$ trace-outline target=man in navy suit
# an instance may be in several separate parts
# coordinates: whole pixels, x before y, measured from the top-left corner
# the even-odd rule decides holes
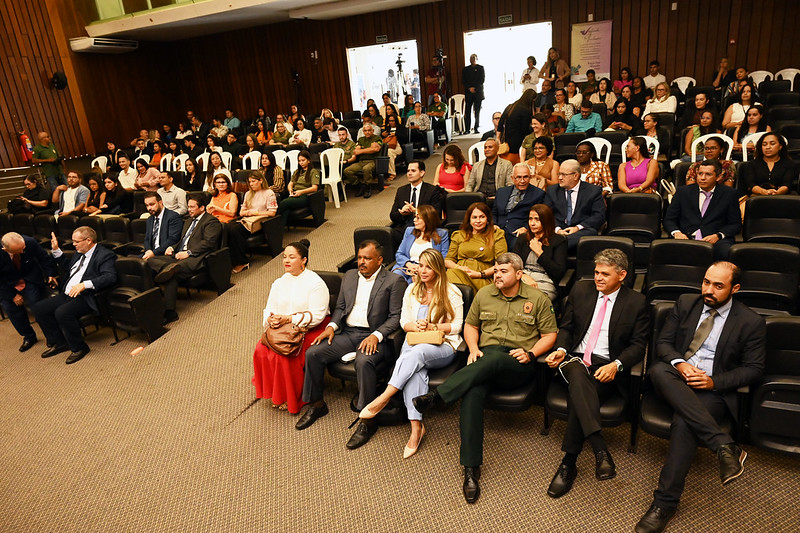
[[[514,185],[501,188],[497,190],[493,207],[493,216],[495,225],[503,228],[509,249],[513,249],[515,243],[518,236],[527,232],[528,215],[531,207],[544,199],[545,193],[537,187],[530,185],[531,172],[529,166],[525,162],[514,165],[512,172],[512,178]]]
[[[597,235],[605,222],[605,205],[602,195],[602,188],[596,185],[581,181],[579,163],[572,158],[562,163],[558,177],[560,183],[556,186],[552,186],[547,189],[544,203],[552,209],[555,219],[557,233],[566,236],[569,250],[574,250],[580,238],[585,235]]]
[[[71,240],[77,252],[68,260],[59,247],[58,240],[55,234],[51,233],[51,244],[52,254],[56,261],[64,270],[62,289],[59,294],[38,302],[33,308],[33,312],[47,340],[48,349],[41,354],[43,358],[51,357],[68,350],[72,352],[66,360],[67,364],[76,363],[91,350],[82,338],[79,319],[86,314],[100,311],[94,294],[110,287],[117,283],[117,273],[115,268],[116,254],[104,247],[96,244],[97,234],[91,227],[81,226],[74,230]]]
[[[717,184],[717,178],[723,172],[719,160],[705,160],[699,165],[695,184],[679,187],[668,209],[663,222],[664,229],[676,239],[693,239],[706,241],[714,245],[714,255],[717,260],[727,259],[736,235],[740,232],[742,224],[737,192],[732,188]]]
[[[183,224],[183,218],[175,212],[164,208],[162,200],[158,193],[153,191],[145,193],[144,198],[145,207],[150,215],[146,222],[144,245],[145,252],[142,258],[146,260],[155,256],[163,256],[167,248],[175,246],[180,240],[182,234]]]
[[[395,248],[397,248],[402,240],[406,229],[412,226],[417,208],[421,205],[432,205],[437,212],[441,216],[444,206],[444,200],[441,189],[424,181],[425,169],[425,161],[415,160],[408,164],[407,175],[409,183],[398,188],[390,213],[391,224]]]
[[[19,350],[23,352],[31,348],[37,341],[37,336],[30,323],[25,305],[32,306],[45,296],[45,276],[51,285],[56,282],[57,268],[55,263],[42,247],[31,237],[21,235],[15,232],[10,232],[2,236],[2,246],[4,253],[0,255],[0,303],[15,329],[24,338]]]

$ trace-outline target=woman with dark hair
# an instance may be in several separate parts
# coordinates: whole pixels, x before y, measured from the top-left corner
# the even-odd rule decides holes
[[[255,136],[256,141],[259,145],[263,145],[272,144],[271,141],[274,135],[268,129],[264,120],[258,120],[256,123],[257,132]],[[250,135],[247,136],[250,137]]]
[[[553,140],[548,137],[537,137],[533,144],[532,157],[525,162],[530,167],[532,176],[530,184],[544,190],[551,185],[556,185],[558,182],[558,175],[560,164],[553,159],[552,155],[554,147]]]
[[[173,130],[171,124],[166,122],[162,124],[161,135],[161,140],[167,143],[175,138]]]
[[[401,326],[405,332],[441,331],[445,334],[442,344],[422,343],[411,345],[408,340],[404,343],[385,391],[368,404],[359,414],[360,419],[372,419],[388,404],[392,396],[402,390],[403,397],[412,431],[403,453],[403,458],[407,459],[416,453],[426,430],[422,423],[422,415],[413,405],[412,399],[428,392],[427,369],[440,368],[450,364],[461,341],[460,333],[463,320],[463,298],[460,290],[448,281],[442,256],[436,251],[428,249],[421,253],[418,273],[413,283],[405,290],[400,320]]]
[[[568,101],[573,107],[574,112],[578,112],[578,111],[583,100],[583,97],[580,92],[577,85],[574,81],[571,81],[566,84],[566,89]]]
[[[555,48],[548,49],[548,58],[544,65],[542,66],[539,77],[540,80],[550,80],[555,88],[563,88],[569,80],[571,72],[569,65],[566,60],[560,57],[559,51]]]
[[[308,269],[308,240],[289,243],[283,251],[283,265],[285,273],[272,284],[266,306],[263,312],[263,327],[276,329],[289,324],[309,328],[297,353],[290,356],[281,355],[259,341],[253,354],[254,370],[253,382],[257,397],[271,400],[272,406],[296,415],[304,404],[301,399],[304,377],[305,351],[327,325],[330,294],[325,283],[318,274]]]
[[[221,146],[221,142],[219,138],[214,135],[208,135],[206,138],[206,147],[203,153],[212,153],[216,152],[220,153],[223,151]]]
[[[244,150],[241,154],[237,156],[239,159],[240,165],[243,169],[244,163],[244,158],[252,152],[260,152],[260,146],[256,134],[250,133],[245,138],[245,146]],[[271,133],[268,134],[271,136]]]
[[[522,234],[517,240],[513,251],[522,258],[524,265],[522,281],[544,292],[554,302],[556,298],[558,284],[567,270],[567,242],[565,237],[555,232],[555,220],[551,208],[544,204],[534,204],[529,212],[528,227],[528,232]]]
[[[321,178],[320,171],[311,165],[311,154],[306,150],[301,150],[298,155],[298,164],[299,168],[293,174],[290,182],[287,186],[289,196],[281,201],[278,208],[278,215],[282,216],[284,226],[288,223],[289,213],[293,210],[310,205],[308,195],[312,194],[318,190]]]
[[[441,222],[439,214],[431,205],[422,204],[417,209],[414,219],[413,226],[406,228],[403,238],[396,253],[396,263],[392,271],[404,277],[408,283],[411,283],[418,270],[420,254],[426,249],[431,248],[439,252],[443,256],[448,253],[450,241],[448,231],[438,227]]]
[[[149,163],[149,166],[153,168],[159,169],[161,160],[166,150],[164,143],[159,140],[157,140],[152,143],[153,154]]]
[[[508,145],[508,153],[503,157],[513,163],[519,162],[519,151],[523,141],[530,130],[533,110],[533,105],[536,95],[534,91],[530,89],[525,91],[519,99],[506,107],[501,116],[497,128],[501,135],[501,139]]]
[[[659,143],[659,160],[663,156],[666,160],[667,154],[667,149],[669,142],[669,132],[664,128],[659,128],[659,119],[658,114],[646,114],[642,120],[642,125],[643,135],[657,139]],[[649,157],[654,157],[654,152],[648,147]]]
[[[738,159],[742,157],[743,141],[748,135],[764,131],[772,131],[770,126],[766,124],[764,113],[764,108],[759,104],[755,104],[746,111],[746,123],[737,126],[733,134],[733,138],[735,142],[733,147],[734,153],[738,155]],[[748,153],[752,153],[754,149],[753,145],[748,143]]]
[[[404,101],[404,107],[400,110],[400,114],[403,121],[410,115],[414,114],[414,100],[412,94],[406,94]]]
[[[712,110],[708,109],[700,114],[700,121],[698,125],[693,125],[686,136],[684,147],[684,153],[681,161],[691,161],[691,148],[694,141],[704,135],[715,133],[722,133],[717,121],[716,115]]]
[[[120,154],[124,154],[123,150],[117,148],[115,143],[111,141],[107,141],[107,148],[106,152],[101,155],[107,156],[107,165],[105,170],[104,168],[104,172],[119,172],[121,168],[119,164],[118,159]]]
[[[384,125],[380,132],[382,142],[388,146],[389,168],[389,174],[387,181],[393,181],[396,177],[396,157],[403,154],[403,145],[408,142],[408,133],[406,129],[402,124],[400,117],[394,114],[394,107],[387,107],[386,111],[387,115]]]
[[[104,178],[103,183],[106,194],[103,204],[101,204],[98,214],[111,215],[117,215],[121,214],[123,209],[130,207],[130,195],[120,184],[116,173],[108,173]]]
[[[555,98],[556,102],[553,106],[553,115],[562,118],[565,124],[571,119],[575,112],[573,105],[569,101],[566,89],[556,89],[555,94]]]
[[[636,117],[640,117],[645,104],[642,103],[641,107],[636,106],[632,101],[633,95],[631,86],[626,86],[621,89],[620,95],[620,99],[627,101],[629,109]]]
[[[699,125],[701,121],[703,113],[708,111],[712,111],[709,106],[710,98],[705,92],[697,92],[693,99],[687,99],[685,108],[682,115],[677,131],[681,131],[685,128],[695,125]]]
[[[615,94],[611,89],[611,81],[607,78],[603,78],[599,81],[598,90],[591,94],[589,99],[592,104],[605,104],[609,113],[613,111],[615,103],[617,99]]]
[[[312,131],[306,128],[305,120],[303,118],[299,118],[294,121],[294,132],[292,136],[291,144],[302,145],[307,148],[311,142],[313,134]]]
[[[97,173],[90,173],[84,176],[89,189],[89,193],[84,210],[89,216],[101,213],[100,212],[100,206],[104,204],[106,195],[105,187],[101,175]]]
[[[433,182],[434,186],[439,185],[448,192],[463,192],[466,184],[469,179],[470,169],[460,148],[457,144],[448,144],[443,151],[442,162],[437,166]]]
[[[215,151],[211,153],[208,159],[208,170],[206,173],[206,181],[203,190],[212,193],[215,188],[213,184],[213,179],[216,174],[222,170],[228,170],[220,153]]]
[[[757,144],[754,159],[741,165],[740,174],[745,194],[744,200],[749,196],[757,196],[782,195],[789,194],[793,179],[796,174],[796,170],[788,155],[787,146],[783,136],[773,132],[769,132],[762,136]]]
[[[648,92],[646,88],[645,83],[642,77],[637,76],[633,78],[631,86],[631,95],[629,99],[631,105],[638,109],[643,113],[648,99]]]
[[[618,187],[621,192],[627,193],[631,192],[635,193],[640,192],[652,193],[656,191],[658,172],[658,164],[656,160],[649,157],[649,153],[645,139],[639,136],[630,138],[626,147],[626,163],[618,168]]]
[[[581,180],[602,187],[604,196],[613,192],[613,180],[609,166],[603,161],[598,161],[596,150],[592,143],[584,141],[577,145],[575,155],[580,167],[581,176]]]
[[[174,135],[175,140],[181,140],[187,137],[192,135],[192,131],[186,128],[185,122],[179,122],[177,125],[177,130]]]
[[[629,106],[629,102],[624,99],[620,99],[615,102],[614,108],[614,112],[606,117],[605,125],[606,131],[621,131],[630,135],[631,133],[642,129],[642,124],[640,120],[632,111]]]
[[[367,111],[373,122],[380,129],[383,125],[383,118],[380,114],[379,109],[374,102],[368,105]]]
[[[286,189],[284,174],[284,169],[277,165],[273,152],[268,152],[261,155],[259,170],[266,180],[268,188],[274,192],[279,197],[283,194]]]
[[[724,160],[721,158],[724,148],[727,148],[727,144],[722,137],[718,137],[714,136],[706,140],[702,148],[702,153],[699,161],[692,163],[687,172],[685,180],[685,184],[690,185],[696,182],[697,171],[703,159],[704,160],[719,160],[722,168],[722,172],[717,179],[717,183],[733,187],[735,183],[735,167],[733,161],[729,160]]]
[[[301,112],[299,106],[295,104],[290,104],[290,112],[287,117],[288,122],[294,125],[298,119],[302,119],[305,124],[305,117]]]
[[[265,121],[265,125],[270,126],[268,118],[264,107],[260,106],[257,109],[256,115],[250,121],[248,125],[248,131],[254,134],[257,130],[257,124],[259,120]],[[270,130],[269,126],[267,129]]]
[[[540,106],[540,112],[544,116],[550,132],[553,137],[565,131],[567,124],[561,116],[553,115],[554,107],[552,104],[547,103]]]
[[[239,214],[241,218],[236,222],[229,225],[229,245],[231,257],[231,261],[234,266],[232,272],[239,273],[248,268],[246,249],[246,240],[251,234],[261,230],[261,224],[264,219],[276,216],[278,205],[275,193],[268,188],[266,180],[260,172],[256,171],[247,176],[249,189],[245,194]]]
[[[492,282],[495,269],[495,261],[498,256],[508,251],[505,236],[503,229],[494,225],[492,221],[491,209],[484,202],[477,202],[470,205],[461,224],[461,228],[452,234],[450,246],[444,264],[448,268],[447,277],[451,283],[459,283],[470,286],[476,291]]]
[[[184,177],[185,190],[188,192],[198,191],[203,191],[206,182],[206,178],[203,174],[197,162],[194,158],[188,158],[184,165],[185,179]]]
[[[226,224],[235,218],[238,210],[238,196],[234,193],[232,183],[226,174],[219,172],[213,178],[213,184],[214,188],[211,194],[211,198],[207,208],[207,212],[217,218],[221,223]]]
[[[181,143],[174,139],[168,141],[168,151],[174,158],[182,154],[183,152],[181,148]]]
[[[618,96],[620,95],[623,88],[628,87],[632,85],[633,76],[630,68],[626,66],[620,70],[620,78],[614,81],[612,89],[614,93]]]
[[[25,190],[23,194],[8,201],[8,211],[12,214],[22,214],[27,213],[38,214],[47,210],[50,204],[51,195],[50,191],[39,183],[38,178],[36,174],[25,175],[23,182]]]
[[[531,120],[530,125],[530,129],[531,133],[525,136],[523,140],[519,151],[520,159],[523,161],[532,157],[534,143],[538,138],[546,137],[552,140],[554,136],[550,128],[546,115],[543,113],[536,113]]]
[[[138,190],[153,191],[157,191],[159,187],[159,171],[154,168],[150,168],[144,158],[138,158],[135,162],[135,166],[137,173],[134,183],[134,189]]]
[[[747,112],[751,107],[757,103],[755,96],[756,92],[752,84],[747,83],[740,91],[735,100],[725,111],[722,121],[722,126],[724,130],[730,127],[740,127],[745,121]]]

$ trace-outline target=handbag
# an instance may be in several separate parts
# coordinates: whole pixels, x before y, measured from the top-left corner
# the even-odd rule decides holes
[[[397,148],[398,140],[396,135],[392,134],[390,135],[389,135],[384,139],[384,143],[388,145],[388,147],[392,149],[396,149]]]
[[[411,332],[407,332],[406,339],[407,343],[412,346],[419,344],[425,344],[440,345],[444,342],[445,334],[443,331],[437,330],[425,330],[427,331]]]
[[[267,326],[261,337],[261,343],[281,355],[289,357],[294,357],[298,355],[308,329],[309,328],[297,325],[290,322],[275,328]],[[302,323],[307,313],[311,322],[312,316],[309,311],[303,311],[299,323]]]
[[[498,151],[498,155],[504,155],[509,153],[510,149],[509,145],[506,141],[506,133],[505,128],[504,126],[503,132],[501,136],[501,141],[499,145]]]

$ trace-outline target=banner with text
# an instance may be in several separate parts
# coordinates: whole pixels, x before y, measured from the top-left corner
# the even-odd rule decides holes
[[[598,80],[604,77],[612,78],[610,70],[611,43],[612,33],[612,20],[578,24],[572,24],[571,29],[571,64],[573,81],[586,81],[586,71],[593,69]]]

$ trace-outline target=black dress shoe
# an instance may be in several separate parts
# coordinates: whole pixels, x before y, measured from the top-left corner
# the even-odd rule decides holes
[[[48,358],[59,354],[69,350],[68,345],[64,344],[62,345],[55,345],[50,347],[45,351],[41,355],[42,358]]]
[[[165,325],[172,322],[177,321],[179,317],[176,311],[174,310],[167,310],[164,312],[164,316],[162,321],[162,325]]]
[[[25,338],[19,349],[20,352],[24,352],[28,350],[39,341],[35,338],[31,339]]]
[[[377,430],[378,426],[375,420],[366,420],[360,421],[355,431],[346,444],[347,448],[352,450],[360,447],[367,443]]]
[[[363,196],[365,199],[369,199],[372,195],[371,187],[367,185]]]
[[[91,350],[87,347],[78,351],[72,352],[66,361],[66,364],[72,364],[82,359]]]
[[[310,406],[297,422],[295,426],[297,430],[302,430],[307,428],[313,424],[317,419],[328,414],[329,412],[327,404],[324,404],[320,407]]]
[[[155,283],[162,284],[167,282],[173,278],[177,274],[180,267],[179,263],[173,263],[164,267],[154,278]]]
[[[719,462],[720,476],[723,485],[727,484],[740,476],[744,470],[744,463],[747,457],[747,453],[733,442],[732,444],[724,445],[720,447],[717,453]]]
[[[364,195],[365,193],[365,186],[362,184],[361,184],[356,192],[354,196],[359,197]]]
[[[547,495],[553,498],[558,498],[568,493],[571,489],[574,481],[577,475],[577,468],[574,466],[569,466],[561,462],[547,490]]]
[[[471,504],[476,502],[480,495],[480,487],[478,483],[480,476],[480,466],[475,467],[464,467],[464,480],[462,489],[466,502]]]
[[[430,391],[424,395],[413,398],[412,402],[415,408],[421,413],[434,409],[441,408],[444,403],[436,389]]]
[[[676,509],[665,509],[652,504],[650,508],[635,526],[635,533],[659,533],[663,532],[675,513]]]
[[[596,478],[599,480],[606,480],[614,478],[616,474],[615,464],[608,451],[606,450],[600,450],[595,454],[596,462]]]

